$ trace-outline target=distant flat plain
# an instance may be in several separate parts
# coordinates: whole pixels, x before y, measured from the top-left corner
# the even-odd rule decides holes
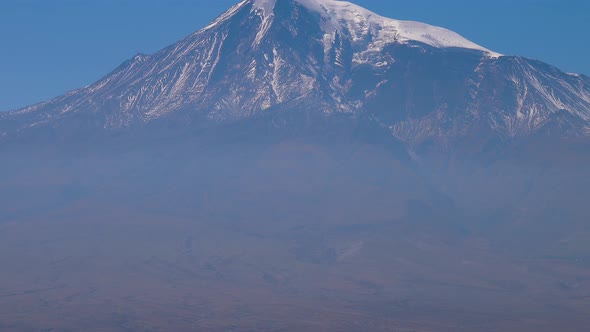
[[[582,256],[546,248],[552,255],[543,254],[543,245],[533,245],[536,250],[529,250],[522,238],[498,240],[496,235],[464,230],[465,219],[459,223],[444,218],[429,202],[428,186],[419,184],[398,162],[361,147],[343,157],[332,157],[315,147],[296,144],[272,149],[244,158],[230,154],[215,158],[171,159],[166,155],[147,160],[123,154],[110,159],[82,155],[68,161],[44,159],[44,173],[30,173],[24,165],[36,162],[23,160],[2,181],[2,220],[0,224],[0,331],[57,331],[318,331],[511,331],[526,332],[581,331],[590,324],[590,263]],[[563,248],[575,246],[578,253],[587,251],[583,229],[563,237]],[[396,176],[382,176],[381,171],[395,170]]]

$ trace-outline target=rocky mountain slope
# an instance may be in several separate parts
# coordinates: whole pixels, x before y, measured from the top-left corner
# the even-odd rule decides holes
[[[47,129],[82,127],[108,131],[147,126],[162,120],[178,123],[226,123],[278,113],[294,112],[295,116],[312,112],[328,118],[335,115],[370,118],[399,139],[414,145],[432,141],[447,144],[473,134],[509,139],[539,132],[571,137],[584,136],[590,133],[590,78],[582,75],[568,74],[544,63],[520,57],[504,56],[480,46],[451,31],[421,23],[385,18],[346,1],[324,0],[245,0],[237,4],[201,30],[152,55],[138,54],[97,82],[44,103],[0,115],[0,136],[9,137]]]

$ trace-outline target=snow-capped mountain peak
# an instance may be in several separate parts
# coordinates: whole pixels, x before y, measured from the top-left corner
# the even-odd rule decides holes
[[[540,62],[512,56],[502,56],[478,45],[449,30],[422,23],[389,19],[349,2],[332,0],[245,0],[236,4],[210,24],[184,39],[150,55],[136,55],[99,81],[49,101],[0,116],[0,138],[15,132],[68,123],[88,123],[107,129],[143,126],[154,122],[187,120],[205,124],[287,114],[296,116],[310,112],[322,116],[343,115],[373,118],[400,140],[417,144],[431,139],[448,141],[485,127],[503,137],[515,137],[545,130],[576,135],[590,135],[590,77],[568,74]]]
[[[331,0],[246,0],[239,5],[243,5],[253,1],[253,10],[261,10],[267,20],[272,14],[277,1],[294,1],[308,9],[320,14],[323,19],[323,27],[326,33],[330,34],[335,30],[341,31],[346,30],[354,42],[370,39],[375,39],[373,46],[395,42],[401,43],[412,42],[420,42],[438,48],[461,48],[482,51],[492,57],[498,57],[502,55],[492,51],[466,39],[460,35],[447,29],[418,22],[397,20],[381,16],[362,7],[347,1]]]

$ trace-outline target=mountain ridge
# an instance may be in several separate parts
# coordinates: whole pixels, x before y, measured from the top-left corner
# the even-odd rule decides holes
[[[348,2],[329,0],[298,0],[280,1],[244,0],[235,5],[210,24],[180,41],[150,55],[138,54],[95,83],[45,102],[0,115],[0,136],[8,136],[50,126],[70,118],[82,117],[98,128],[109,130],[148,125],[155,120],[183,113],[206,122],[238,121],[277,108],[288,110],[310,108],[327,116],[333,114],[368,115],[390,129],[392,135],[410,144],[421,144],[429,140],[444,142],[475,134],[478,128],[488,128],[501,138],[510,139],[537,132],[557,118],[564,130],[555,135],[584,136],[590,134],[590,78],[584,75],[571,75],[536,60],[496,54],[447,30],[420,23],[387,19]],[[404,23],[417,28],[416,33],[400,30]],[[558,115],[563,111],[572,117],[566,121]]]

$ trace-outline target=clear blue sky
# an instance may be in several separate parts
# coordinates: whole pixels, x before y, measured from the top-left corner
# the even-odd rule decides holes
[[[0,110],[13,109],[51,98],[78,87],[84,86],[98,79],[138,52],[149,53],[159,50],[205,25],[239,0],[4,0],[0,0]],[[506,54],[521,55],[542,60],[557,66],[566,71],[590,74],[590,1],[585,0],[383,0],[352,0],[361,5],[388,17],[420,21],[449,28],[490,49]]]

